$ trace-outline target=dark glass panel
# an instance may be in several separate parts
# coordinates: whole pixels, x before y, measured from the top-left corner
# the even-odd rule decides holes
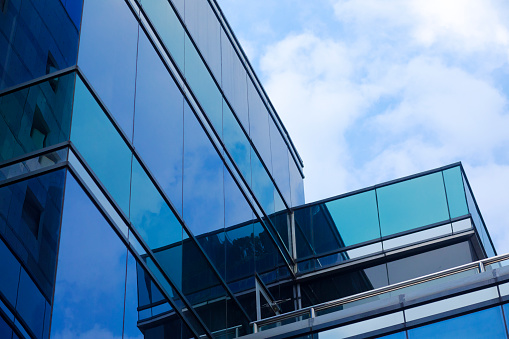
[[[216,79],[218,83],[221,83],[221,30],[219,22],[212,10],[207,0],[187,0],[185,4],[185,19],[186,25],[192,37]]]
[[[248,80],[248,92],[249,114],[249,131],[250,137],[267,168],[272,174],[272,167],[270,143],[269,122],[269,118],[268,113],[261,98],[255,88],[252,82]]]
[[[42,338],[44,323],[44,319],[45,307],[47,302],[41,292],[28,275],[24,269],[22,269],[20,274],[18,294],[16,309],[21,317],[36,336],[38,338]]]
[[[70,5],[64,6],[62,1],[57,0],[37,1],[7,1],[0,21],[0,90],[10,87],[71,66],[76,64],[78,47],[79,23],[81,12],[82,1],[67,1]]]
[[[29,273],[47,300],[51,300],[54,280],[57,246],[59,231],[65,173],[63,169],[11,185],[0,188],[0,231],[3,238],[17,256],[25,265]]]
[[[136,94],[134,145],[156,179],[167,194],[178,212],[182,214],[182,168],[183,146],[183,97],[157,54],[143,32],[140,32]]]
[[[223,163],[191,109],[186,104],[184,110],[184,167],[183,190],[183,214],[184,220],[192,232],[197,236],[210,232],[214,232],[224,228],[224,202],[223,179]]]
[[[137,264],[135,259],[130,252],[128,253],[127,260],[127,270],[125,294],[124,323],[123,331],[124,335],[124,338],[136,338],[141,336],[141,331],[137,326],[138,316],[137,307],[139,306],[144,306],[148,303],[144,302],[144,296],[148,298],[147,284],[139,284],[137,277]],[[140,296],[140,303],[138,303],[138,296]],[[144,283],[144,280],[139,281]]]
[[[438,172],[382,187],[376,189],[377,193],[380,222],[382,236],[386,236],[424,226],[449,219],[449,215],[445,193],[444,184],[441,172]]]
[[[184,42],[185,32],[177,16],[168,1],[169,0],[138,0],[142,5],[143,8],[156,30],[159,36],[181,71],[184,71]]]
[[[0,97],[0,162],[31,152],[68,140],[69,136],[75,73],[71,73],[47,81]],[[53,82],[59,85],[55,88],[51,87]]]
[[[246,130],[249,131],[248,103],[247,92],[247,75],[244,67],[229,40],[225,32],[221,29],[222,69],[222,80],[221,85],[224,93],[229,102],[232,106],[237,116]]]
[[[118,337],[122,335],[123,314],[126,270],[126,261],[127,249],[110,226],[73,177],[68,176],[67,181],[61,232],[51,331],[51,337],[79,337],[84,336],[97,337]]]
[[[388,285],[387,272],[385,263],[380,265],[346,271],[342,271],[330,276],[301,283],[302,299],[302,306],[305,307],[337,299],[367,291]]]
[[[495,307],[438,322],[412,329],[407,331],[409,339],[432,338],[467,338],[471,339],[482,338],[504,339],[507,338],[500,306]]]
[[[254,275],[255,266],[253,226],[253,222],[249,221],[244,225],[239,225],[227,229],[226,234],[226,280],[229,284],[240,279]],[[237,289],[242,289],[241,287],[237,287]]]
[[[106,115],[82,81],[78,78],[76,82],[76,87],[74,99],[71,140],[90,167],[95,174],[109,192],[126,215],[128,215],[129,209],[130,182],[131,172],[131,152]]]
[[[469,242],[464,242],[436,249],[397,260],[388,262],[389,282],[393,284],[422,276],[478,260],[477,259]]]
[[[304,188],[303,179],[298,169],[296,164],[293,159],[289,153],[290,180],[291,190],[291,201],[292,207],[293,207],[305,204],[304,193]]]
[[[254,222],[254,245],[256,268],[256,272],[261,275],[267,273],[272,273],[269,278],[264,282],[267,284],[273,282],[277,277],[277,268],[280,261],[279,253],[271,238],[269,233],[265,229],[259,222]],[[275,275],[271,275],[275,273]]]
[[[454,218],[468,214],[468,210],[465,193],[463,185],[462,176],[460,167],[456,167],[443,171],[444,180],[446,189],[448,206],[449,206],[450,217]]]
[[[288,148],[275,124],[271,118],[269,118],[270,136],[272,158],[273,174],[274,179],[286,202],[290,205],[291,203],[291,199],[290,178],[289,169]]]
[[[1,316],[0,319],[0,337],[3,338],[10,339],[12,335],[12,330],[11,328],[5,321]]]
[[[82,30],[80,38],[80,43],[78,64],[91,84],[129,139],[132,138],[134,103],[138,24],[126,3],[121,0],[87,0],[84,4]]]
[[[3,297],[10,303],[13,308],[16,304],[16,302],[18,287],[20,271],[20,265],[18,261],[1,239],[0,240],[0,258],[2,258],[0,261],[0,272],[2,273],[2,277],[0,280],[0,292]],[[4,221],[0,218],[0,225],[4,226],[5,225]]]
[[[206,68],[205,65],[199,55],[189,38],[186,35],[185,44],[185,76],[190,87],[208,118],[219,135],[222,135],[222,96],[212,77]]]

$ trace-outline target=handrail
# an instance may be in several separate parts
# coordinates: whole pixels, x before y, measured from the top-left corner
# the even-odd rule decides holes
[[[469,263],[445,270],[433,273],[398,283],[382,287],[350,296],[335,300],[326,302],[308,307],[290,312],[251,322],[255,333],[259,331],[260,327],[265,326],[299,316],[307,315],[311,318],[316,318],[316,311],[320,311],[339,306],[352,302],[383,294],[389,292],[400,290],[400,289],[424,283],[473,269],[477,269],[477,273],[481,273],[485,271],[486,266],[503,261],[509,260],[509,253]]]

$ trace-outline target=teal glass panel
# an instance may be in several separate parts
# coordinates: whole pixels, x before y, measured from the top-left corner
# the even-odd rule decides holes
[[[118,123],[128,138],[132,138],[137,50],[138,23],[124,0],[88,0],[84,2],[82,30],[80,40],[78,63],[87,79]]]
[[[138,0],[141,4],[143,9],[146,13],[173,59],[181,71],[184,71],[184,40],[185,32],[177,16],[168,1],[169,0]]]
[[[412,329],[407,331],[409,339],[434,338],[438,339],[455,338],[482,339],[480,338],[501,339],[507,339],[501,307],[495,307],[434,323]]]
[[[468,214],[468,209],[463,184],[461,171],[460,167],[456,167],[443,171],[443,173],[450,215],[451,218],[454,218]]]
[[[190,39],[186,36],[185,43],[185,76],[189,85],[215,129],[220,136],[222,135],[222,96],[213,79],[192,43]]]
[[[378,218],[375,190],[369,191],[328,202],[325,205],[329,212],[333,222],[343,242],[344,246],[348,246],[375,239],[380,237],[380,232]]]
[[[78,78],[76,82],[73,115],[71,130],[71,140],[77,148],[79,152],[126,215],[128,215],[129,209],[130,182],[131,170],[131,152],[123,140],[106,115],[82,81]]]
[[[442,176],[440,172],[385,186],[377,189],[380,223],[382,236],[390,235],[449,219],[447,204]]]
[[[250,183],[251,179],[251,175],[250,144],[247,138],[226,102],[223,102],[223,141],[229,153],[240,170],[247,182]]]
[[[130,218],[133,225],[147,244],[154,252],[160,249],[173,246],[173,245],[180,246],[182,239],[182,228],[180,223],[149,178],[137,160],[133,159],[132,180],[131,213]]]
[[[68,140],[69,136],[75,73],[71,73],[63,76],[53,78],[45,82],[4,95],[0,97],[0,162]]]

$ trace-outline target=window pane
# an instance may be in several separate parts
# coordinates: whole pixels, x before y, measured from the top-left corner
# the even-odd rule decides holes
[[[141,3],[143,8],[156,30],[161,39],[181,71],[184,71],[184,40],[185,32],[178,18],[167,0],[139,0]]]
[[[71,140],[75,145],[82,156],[127,216],[129,210],[130,177],[131,167],[131,153],[124,141],[88,90],[79,77],[76,82],[76,87],[74,99]]]
[[[52,337],[79,337],[83,336],[100,337],[110,337],[121,336],[122,332],[127,250],[118,237],[72,176],[68,176],[66,189],[55,291],[52,321]]]
[[[227,104],[223,101],[223,141],[226,148],[248,184],[251,184],[251,166],[250,153],[251,147],[248,140]]]
[[[443,171],[444,180],[446,189],[449,209],[451,218],[453,218],[468,214],[468,211],[465,194],[460,167],[455,167],[450,169]]]
[[[220,25],[207,0],[188,0],[185,4],[185,22],[190,34],[197,45],[201,53],[218,82],[221,83],[221,34]]]
[[[224,203],[223,180],[223,163],[191,109],[186,104],[184,114],[184,163],[183,196],[183,216],[186,223],[195,236],[210,232],[216,231],[224,228]]]
[[[125,337],[130,338],[136,338],[141,336],[141,331],[137,326],[138,316],[137,307],[146,305],[143,303],[138,303],[138,294],[143,294],[143,287],[147,286],[144,284],[139,285],[137,277],[137,264],[135,259],[130,252],[128,253],[127,262],[127,270],[125,296],[125,310],[124,308],[125,315],[123,332]],[[147,280],[151,283],[150,279]],[[139,282],[143,282],[143,278],[142,280]]]
[[[101,99],[117,121],[128,138],[132,138],[134,103],[134,93],[138,28],[138,24],[126,3],[121,0],[87,0],[84,5],[83,22],[83,27],[80,39],[79,58],[79,65]]]
[[[301,205],[305,203],[304,192],[304,188],[303,179],[298,169],[296,164],[293,159],[294,158],[289,155],[290,178],[291,188],[291,202],[293,207]]]
[[[0,90],[10,87],[71,66],[76,64],[78,47],[79,25],[81,14],[81,7],[82,1],[68,1],[69,5],[64,7],[63,1],[55,0],[45,1],[7,1],[5,11],[0,22]]]
[[[222,96],[211,76],[197,52],[190,39],[186,36],[185,43],[185,76],[190,87],[215,129],[220,136],[222,135]]]
[[[441,173],[434,173],[428,175],[386,186],[377,189],[379,212],[382,236],[390,235],[449,219],[444,187],[443,180]]]
[[[482,338],[505,339],[506,335],[501,310],[499,306],[491,308],[435,323],[409,330],[408,331],[408,339],[431,338],[470,338],[468,339]]]
[[[0,162],[65,141],[69,139],[70,121],[75,73],[71,73],[0,97]]]
[[[182,170],[183,136],[183,96],[177,87],[144,33],[140,31],[136,93],[135,129],[134,134],[134,144],[143,159],[178,211],[182,214]]]
[[[376,239],[380,237],[380,233],[376,203],[375,190],[370,191],[343,198],[328,202],[324,204],[329,213],[332,222],[333,230],[337,228],[338,236],[342,241],[345,247],[370,240]]]
[[[272,119],[269,120],[271,147],[273,168],[273,176],[276,183],[283,196],[284,199],[290,206],[291,202],[290,177],[289,168],[288,149],[280,133]]]
[[[252,82],[248,80],[248,92],[249,114],[249,131],[250,137],[267,168],[272,174],[272,166],[270,144],[270,137],[268,120],[269,118],[268,113],[263,102],[254,86]]]
[[[43,334],[44,319],[44,315],[47,302],[42,294],[31,278],[28,275],[24,269],[22,269],[20,274],[18,296],[16,309],[22,318],[38,338],[42,338]]]
[[[244,67],[229,40],[225,32],[221,29],[222,66],[222,80],[221,84],[224,94],[232,106],[235,112],[245,129],[249,131],[248,105],[247,94],[247,75]]]
[[[475,253],[468,241],[464,242],[440,248],[401,259],[389,262],[388,261],[389,282],[392,284],[411,279],[468,263],[477,260]]]
[[[0,279],[0,292],[7,300],[13,308],[16,304],[16,299],[17,295],[19,278],[20,270],[20,265],[18,261],[0,238],[0,258],[3,258],[0,261],[0,272],[2,272],[2,279]]]

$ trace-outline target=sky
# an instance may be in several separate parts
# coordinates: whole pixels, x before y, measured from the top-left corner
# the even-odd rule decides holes
[[[461,161],[464,167],[482,214],[499,254],[509,253],[509,2],[492,0],[262,0],[217,0],[221,7],[304,161],[306,202],[310,202],[390,180]]]

